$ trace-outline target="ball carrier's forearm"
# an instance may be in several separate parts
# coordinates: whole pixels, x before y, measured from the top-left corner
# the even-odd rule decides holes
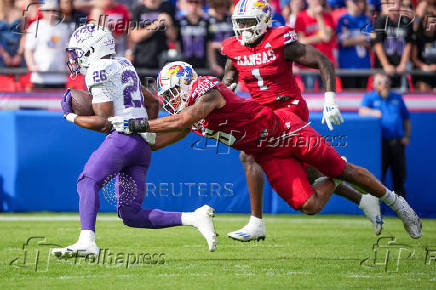
[[[100,116],[78,116],[74,119],[74,123],[83,128],[107,134],[111,132],[112,128],[112,124],[109,122],[107,118]]]

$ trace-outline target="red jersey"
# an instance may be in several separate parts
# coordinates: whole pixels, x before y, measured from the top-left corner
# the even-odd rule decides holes
[[[202,125],[192,129],[194,132],[207,138],[213,138],[228,146],[252,154],[259,152],[262,148],[257,141],[275,133],[277,125],[278,119],[271,109],[261,105],[255,101],[239,97],[231,90],[221,83],[214,77],[201,77],[193,83],[191,96],[188,101],[188,106],[194,104],[197,99],[206,93],[211,89],[215,89],[219,90],[226,102],[224,106],[211,112],[204,120]]]
[[[295,31],[298,33],[303,33],[307,37],[320,33],[320,28],[317,20],[309,15],[305,9],[304,11],[298,13],[295,22]],[[335,57],[333,52],[336,46],[335,39],[334,35],[331,40],[327,43],[323,42],[314,44],[312,44],[313,47],[319,50],[323,53],[336,65]],[[330,13],[323,12],[322,14],[325,25],[335,31],[335,26],[334,21]]]
[[[263,105],[269,105],[275,102],[278,97],[290,97],[290,99],[301,99],[301,93],[292,74],[292,63],[286,60],[284,56],[284,46],[297,40],[295,32],[289,27],[284,27],[270,28],[265,34],[261,42],[255,47],[248,47],[240,44],[236,37],[226,39],[222,44],[222,53],[232,60],[234,66],[238,72],[239,82],[243,82],[248,90],[252,98]]]

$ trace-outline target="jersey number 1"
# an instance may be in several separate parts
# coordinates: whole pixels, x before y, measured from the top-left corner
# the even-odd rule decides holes
[[[264,81],[260,74],[260,72],[259,68],[257,68],[252,70],[252,75],[257,79],[258,87],[259,87],[261,91],[266,90],[269,88],[265,85],[264,86]]]

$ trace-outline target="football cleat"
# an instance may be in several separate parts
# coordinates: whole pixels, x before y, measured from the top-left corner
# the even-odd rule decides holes
[[[391,207],[397,214],[399,218],[403,221],[404,227],[410,236],[415,239],[420,238],[422,234],[422,223],[420,219],[413,209],[410,206],[404,198],[400,196],[398,196],[394,203]]]
[[[207,205],[204,205],[194,211],[195,220],[194,227],[196,227],[207,241],[209,249],[212,252],[216,250],[216,243],[217,245],[216,237],[216,233],[214,227],[213,219],[214,215],[214,209]]]
[[[254,240],[260,241],[261,240],[265,240],[266,236],[266,232],[265,225],[263,222],[256,225],[248,224],[239,230],[228,233],[228,237],[229,237],[235,240],[243,242],[248,242]]]
[[[363,194],[359,206],[364,212],[367,218],[371,221],[374,231],[376,235],[380,235],[382,231],[382,226],[383,224],[381,212],[378,198],[369,194]]]
[[[69,258],[77,256],[84,256],[93,255],[98,256],[100,251],[95,242],[91,242],[86,244],[78,242],[70,246],[63,248],[56,248],[52,249],[51,254],[59,258]]]

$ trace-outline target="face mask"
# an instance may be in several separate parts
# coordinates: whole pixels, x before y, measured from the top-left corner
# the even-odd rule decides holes
[[[253,36],[253,32],[248,30],[244,31],[241,33],[242,39],[250,40]]]

